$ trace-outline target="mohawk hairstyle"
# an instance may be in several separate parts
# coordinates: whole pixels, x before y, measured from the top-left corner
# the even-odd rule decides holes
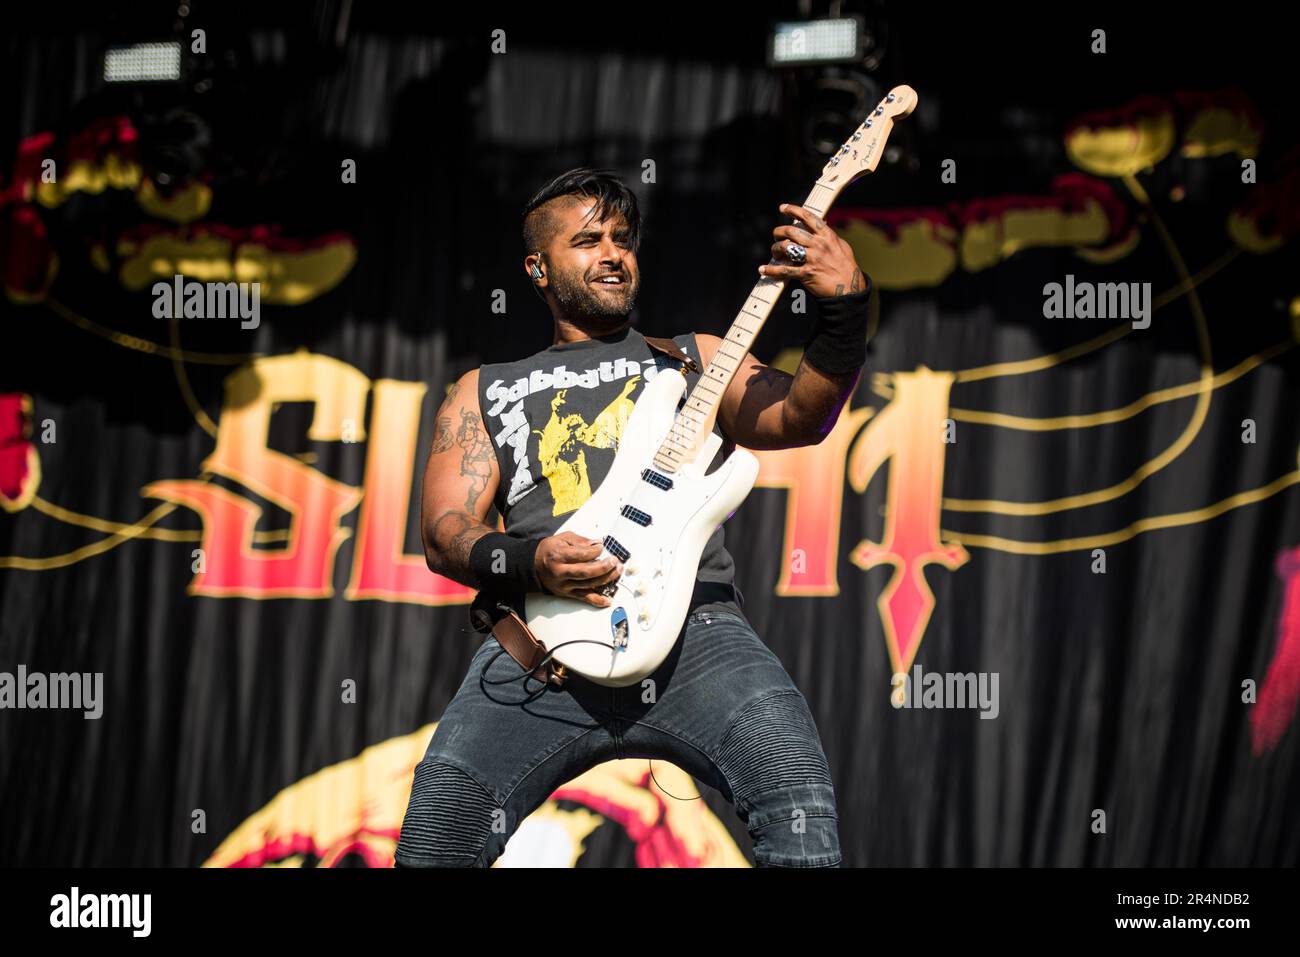
[[[634,252],[640,247],[640,217],[638,204],[635,194],[609,170],[579,167],[560,174],[538,190],[523,209],[522,235],[526,255],[542,248],[549,242],[554,226],[548,213],[534,213],[538,208],[555,198],[568,195],[584,196],[597,200],[593,221],[604,221],[619,213],[629,227],[629,242]]]

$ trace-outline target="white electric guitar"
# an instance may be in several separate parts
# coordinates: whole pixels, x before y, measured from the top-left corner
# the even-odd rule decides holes
[[[703,374],[679,410],[687,379],[677,370],[665,368],[645,386],[625,424],[611,468],[595,492],[556,532],[570,531],[605,544],[598,560],[615,557],[625,565],[620,579],[605,590],[612,603],[603,609],[573,598],[534,593],[525,595],[524,616],[530,631],[563,666],[600,684],[615,687],[634,684],[654,671],[670,653],[681,632],[704,548],[715,529],[731,516],[752,489],[760,467],[753,453],[737,447],[712,474],[704,474],[722,442],[713,430],[720,400],[784,289],[785,281],[764,277],[757,282]],[[877,166],[896,117],[912,113],[918,98],[909,86],[896,86],[830,159],[803,205],[822,217],[845,187]]]

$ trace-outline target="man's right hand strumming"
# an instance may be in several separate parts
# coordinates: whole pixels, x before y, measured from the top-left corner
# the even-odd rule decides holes
[[[623,570],[623,564],[612,557],[597,561],[597,557],[603,549],[603,544],[570,531],[566,531],[544,539],[539,543],[535,556],[535,568],[541,584],[553,594],[577,599],[598,607],[608,607],[612,601],[597,591],[604,586],[617,581]]]

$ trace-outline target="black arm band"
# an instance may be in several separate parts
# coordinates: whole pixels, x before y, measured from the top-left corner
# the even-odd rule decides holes
[[[857,372],[867,361],[867,329],[872,285],[868,277],[865,291],[840,296],[817,299],[819,318],[804,348],[804,358],[817,369],[828,374],[845,374]]]
[[[526,539],[495,531],[484,535],[475,542],[470,551],[470,566],[482,590],[496,594],[518,594],[544,591],[536,572],[535,555],[542,538]]]

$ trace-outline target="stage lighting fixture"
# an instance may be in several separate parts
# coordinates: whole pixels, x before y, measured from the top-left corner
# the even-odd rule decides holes
[[[114,47],[107,49],[104,56],[103,80],[107,83],[132,83],[178,81],[181,77],[181,46],[178,41],[141,43]]]
[[[766,61],[772,66],[803,66],[852,62],[860,59],[863,47],[864,20],[857,16],[839,18],[776,23],[769,38]]]

